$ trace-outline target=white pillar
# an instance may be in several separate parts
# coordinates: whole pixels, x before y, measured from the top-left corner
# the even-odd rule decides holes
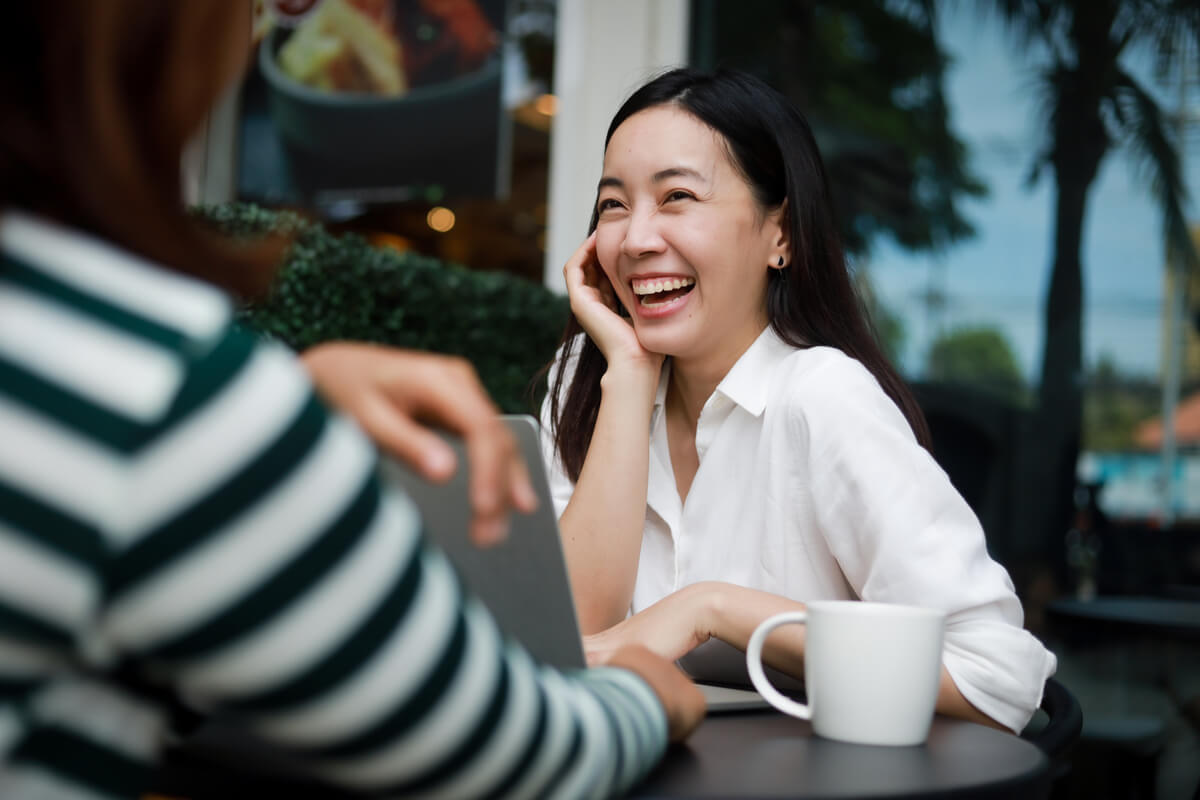
[[[236,199],[240,83],[236,83],[224,93],[205,120],[202,127],[187,144],[182,157],[181,172],[183,200],[186,205],[225,203]]]
[[[666,69],[686,64],[689,33],[689,0],[559,0],[556,34],[554,92],[558,101],[552,128],[550,151],[545,285],[563,292],[562,265],[584,240],[602,164],[604,136],[611,118],[622,101],[646,79]]]

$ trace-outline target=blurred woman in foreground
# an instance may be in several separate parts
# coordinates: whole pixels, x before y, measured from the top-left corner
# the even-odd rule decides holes
[[[607,668],[567,677],[537,665],[518,647],[502,640],[486,610],[463,594],[445,560],[422,543],[418,516],[407,499],[382,488],[375,475],[375,452],[353,423],[326,410],[309,379],[334,403],[345,405],[372,434],[435,480],[454,470],[452,456],[414,418],[431,419],[468,439],[477,541],[501,537],[509,507],[529,510],[533,494],[493,408],[469,368],[445,358],[344,344],[321,347],[300,361],[232,327],[226,290],[247,295],[264,287],[280,248],[237,248],[197,228],[180,207],[181,148],[225,86],[240,75],[248,54],[249,4],[107,1],[22,3],[7,10],[0,53],[0,458],[0,797],[139,796],[147,787],[165,728],[161,694],[203,712],[231,711],[249,731],[296,753],[323,780],[353,788],[451,796],[611,794],[625,790],[655,763],[669,737],[686,735],[702,715],[703,700],[672,665],[638,647],[621,650]]]

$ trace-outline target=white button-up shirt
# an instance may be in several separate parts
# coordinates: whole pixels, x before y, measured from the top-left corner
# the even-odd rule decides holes
[[[703,407],[695,432],[699,466],[685,501],[680,501],[669,456],[664,406],[670,366],[664,364],[651,421],[647,512],[631,611],[635,613],[689,584],[707,580],[724,581],[806,602],[821,599],[856,599],[934,607],[947,613],[943,662],[963,696],[980,710],[1016,731],[1026,724],[1039,702],[1044,681],[1055,671],[1056,658],[1022,627],[1023,613],[1007,572],[988,556],[981,524],[930,454],[918,444],[904,416],[862,364],[831,347],[792,348],[768,327],[730,370]],[[548,436],[542,437],[556,511],[561,516],[573,491]]]

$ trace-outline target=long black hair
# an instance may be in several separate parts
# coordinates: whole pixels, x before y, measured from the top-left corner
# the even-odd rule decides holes
[[[721,135],[731,160],[764,210],[785,206],[791,253],[786,267],[770,270],[766,302],[768,322],[783,341],[798,348],[822,345],[834,347],[864,364],[904,414],[920,443],[929,449],[929,431],[916,400],[880,348],[850,278],[833,215],[827,176],[810,128],[800,111],[770,86],[749,74],[724,70],[711,74],[681,67],[658,76],[634,92],[618,110],[607,131],[605,146],[626,118],[653,107],[672,106],[687,112]],[[571,382],[563,394],[564,369],[559,369],[550,388],[552,431],[563,466],[572,480],[577,480],[590,443],[600,404],[600,380],[608,365],[593,341],[584,335]],[[560,365],[567,365],[582,327],[572,313],[563,336]],[[598,214],[593,210],[590,231],[596,228]]]

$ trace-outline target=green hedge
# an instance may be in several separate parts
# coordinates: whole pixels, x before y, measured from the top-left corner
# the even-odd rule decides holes
[[[241,320],[250,327],[299,351],[328,340],[350,339],[463,356],[472,362],[497,404],[506,412],[530,412],[539,398],[530,394],[531,381],[539,369],[552,357],[569,312],[566,299],[537,284],[508,274],[476,272],[419,255],[372,246],[358,234],[336,235],[294,213],[271,211],[245,203],[197,208],[197,214],[227,234],[249,238],[273,231],[288,233],[294,238],[269,296],[240,310]]]

